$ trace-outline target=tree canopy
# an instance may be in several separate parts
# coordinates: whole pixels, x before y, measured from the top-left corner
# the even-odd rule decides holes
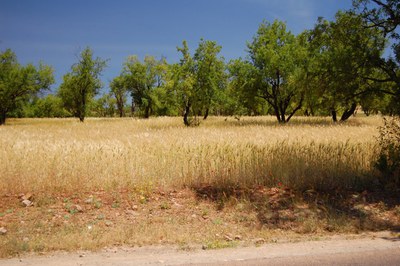
[[[51,67],[40,63],[38,67],[28,63],[26,66],[22,66],[18,63],[16,55],[11,49],[8,49],[0,54],[0,125],[4,124],[8,113],[16,109],[31,96],[42,90],[49,89],[50,85],[54,83],[53,70]]]
[[[63,101],[65,108],[82,122],[84,121],[87,111],[88,103],[99,91],[102,86],[100,76],[103,70],[106,66],[106,61],[99,58],[93,58],[93,52],[88,46],[80,54],[79,62],[75,64],[71,67],[71,72],[64,75],[63,82],[60,86],[58,93]]]

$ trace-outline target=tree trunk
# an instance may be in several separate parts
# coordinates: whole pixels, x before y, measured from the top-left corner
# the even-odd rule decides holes
[[[209,114],[209,108],[207,108],[205,112],[205,114],[203,118],[203,120],[206,120]]]
[[[120,118],[121,116],[121,119],[124,115],[124,105],[122,100],[117,102],[117,106]]]
[[[146,106],[145,109],[144,118],[146,118],[146,119],[150,117],[150,105]]]
[[[335,109],[332,109],[331,114],[332,114],[332,118],[333,122],[337,122],[337,113]]]
[[[81,93],[81,106],[79,106],[79,116],[80,122],[84,122],[85,117],[86,103],[86,90],[84,89]]]
[[[132,95],[131,109],[131,115],[133,118],[135,111],[135,104],[133,96]]]
[[[2,111],[0,115],[0,125],[4,125],[6,120],[6,111]]]
[[[281,119],[278,107],[275,105],[273,105],[274,112],[277,119],[280,124],[282,122]]]
[[[192,103],[188,102],[185,107],[184,115],[183,118],[185,126],[190,126],[190,123],[188,119],[190,111],[191,104]]]
[[[350,108],[351,109],[346,110],[343,114],[340,120],[341,121],[345,121],[352,115],[353,115],[356,109],[357,105],[356,103],[353,103]]]

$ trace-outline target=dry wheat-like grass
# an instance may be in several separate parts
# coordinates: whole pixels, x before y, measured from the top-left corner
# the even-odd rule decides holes
[[[294,188],[305,189],[309,188],[330,189],[337,187],[353,188],[371,179],[373,169],[372,164],[377,152],[375,137],[378,133],[377,127],[382,123],[379,117],[357,117],[346,123],[333,125],[328,118],[308,118],[296,117],[287,125],[277,125],[273,117],[242,117],[240,121],[230,118],[211,117],[197,128],[185,128],[180,118],[159,117],[146,120],[128,118],[122,119],[88,119],[84,124],[72,119],[28,119],[10,120],[8,125],[0,127],[0,192],[5,193],[37,192],[82,191],[128,187],[174,187],[195,186],[199,184],[226,184],[244,186],[285,184]]]

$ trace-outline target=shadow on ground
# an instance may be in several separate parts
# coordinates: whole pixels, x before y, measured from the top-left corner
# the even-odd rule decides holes
[[[260,228],[271,228],[288,230],[293,230],[300,233],[308,233],[320,231],[335,232],[351,232],[388,230],[400,233],[400,198],[396,192],[375,191],[371,192],[367,191],[360,192],[346,191],[319,192],[312,190],[297,192],[285,187],[275,187],[269,188],[261,186],[249,189],[232,186],[201,185],[193,188],[198,199],[214,202],[217,209],[222,210],[231,200],[246,202],[249,210],[256,212],[257,217]]]

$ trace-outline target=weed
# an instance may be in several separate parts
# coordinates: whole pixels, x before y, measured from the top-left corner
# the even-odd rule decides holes
[[[165,210],[171,209],[171,207],[169,203],[165,201],[160,204],[160,209]]]
[[[215,249],[232,248],[238,246],[238,242],[236,241],[215,240],[214,240],[207,242],[204,246],[203,244],[203,249]]]

